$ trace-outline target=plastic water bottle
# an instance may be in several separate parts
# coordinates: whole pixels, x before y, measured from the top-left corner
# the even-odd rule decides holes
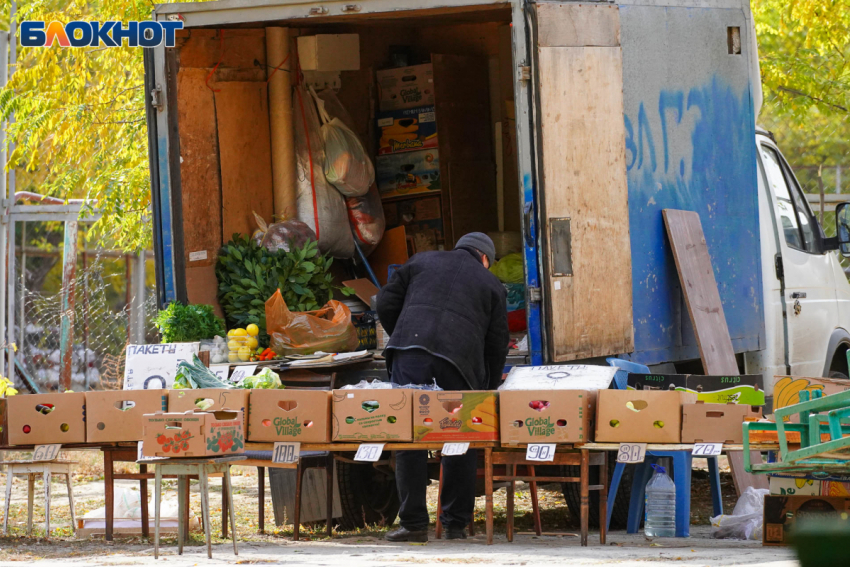
[[[647,484],[645,492],[645,536],[650,537],[675,537],[676,494],[675,485],[663,466],[653,464],[652,466],[655,472]]]

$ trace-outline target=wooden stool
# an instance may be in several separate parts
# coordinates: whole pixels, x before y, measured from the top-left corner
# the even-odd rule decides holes
[[[26,461],[8,461],[1,464],[7,466],[6,502],[4,514],[3,529],[4,535],[8,535],[8,523],[13,481],[14,476],[28,476],[28,502],[27,535],[32,536],[34,497],[34,488],[36,475],[42,474],[44,479],[45,501],[45,537],[49,539],[50,531],[51,479],[53,474],[65,475],[70,507],[72,529],[76,532],[76,521],[74,511],[74,505],[71,480],[72,466],[76,462],[66,461],[58,461],[38,462]]]
[[[176,458],[145,462],[155,466],[155,558],[158,558],[159,552],[161,489],[163,476],[172,475],[178,477],[178,554],[182,556],[184,540],[185,520],[184,507],[187,506],[188,486],[189,477],[197,475],[200,485],[204,533],[207,548],[208,558],[212,558],[208,477],[212,474],[223,474],[225,495],[224,499],[230,514],[234,554],[238,555],[236,536],[235,512],[232,501],[232,488],[230,474],[230,467],[233,463],[245,460],[246,456],[236,456],[202,458],[198,459],[186,458]]]

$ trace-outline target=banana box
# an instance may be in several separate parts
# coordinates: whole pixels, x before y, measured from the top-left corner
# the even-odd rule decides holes
[[[826,396],[850,389],[850,380],[815,377],[783,376],[774,376],[773,410],[796,404],[800,402],[799,392],[805,390],[811,394],[817,391]],[[790,421],[795,423],[799,421],[799,414],[792,415]]]
[[[438,147],[437,129],[434,106],[379,112],[377,119],[377,126],[380,133],[378,154],[388,154],[427,149],[434,149]]]
[[[499,441],[498,393],[494,391],[415,391],[413,409],[413,442],[448,442]]]
[[[581,443],[593,441],[596,399],[596,391],[590,390],[502,390],[500,394],[501,424],[501,440],[503,444],[547,443]]]
[[[342,389],[333,391],[332,434],[332,442],[360,442],[383,441],[403,442],[412,440],[412,416],[413,396],[419,391],[407,389]]]

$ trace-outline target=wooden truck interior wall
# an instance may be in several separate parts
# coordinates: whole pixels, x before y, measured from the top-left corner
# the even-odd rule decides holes
[[[493,122],[502,122],[505,231],[520,231],[521,204],[517,180],[513,110],[513,85],[509,10],[489,10],[480,15],[485,21],[472,21],[469,13],[459,23],[444,19],[397,19],[376,24],[333,24],[289,29],[292,36],[322,33],[356,33],[360,35],[360,70],[342,72],[338,96],[352,117],[354,128],[374,157],[376,147],[375,114],[378,110],[375,70],[389,67],[390,46],[408,46],[415,58],[413,63],[431,60],[435,66],[435,97],[443,191],[440,196],[446,247],[467,230],[498,231]],[[271,223],[273,210],[267,67],[278,63],[266,61],[264,28],[241,27],[220,29],[190,29],[178,33],[176,87],[180,159],[182,225],[187,297],[190,302],[217,305],[215,267],[218,249],[236,233],[249,235],[256,229],[253,210]],[[497,79],[489,76],[491,68],[498,73]],[[490,84],[500,89],[490,94]],[[291,25],[286,21],[267,25]]]

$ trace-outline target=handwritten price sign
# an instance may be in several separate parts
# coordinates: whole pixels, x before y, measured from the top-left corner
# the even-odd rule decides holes
[[[527,447],[526,460],[542,462],[549,462],[554,460],[556,444],[529,444]]]
[[[692,455],[698,457],[719,456],[722,452],[722,443],[696,443],[692,450]]]
[[[458,456],[463,455],[467,452],[469,447],[469,443],[468,442],[464,443],[445,443],[440,453],[444,456]]]
[[[275,442],[272,458],[273,463],[288,464],[292,464],[297,463],[300,457],[300,442]]]
[[[61,444],[51,444],[47,445],[37,445],[34,449],[32,460],[38,462],[43,462],[52,461],[58,458],[61,447]]]
[[[378,461],[382,453],[385,444],[383,442],[378,444],[362,444],[359,446],[354,458],[355,461],[372,462]]]
[[[617,458],[617,463],[640,463],[645,460],[645,456],[647,444],[645,443],[620,443]]]

